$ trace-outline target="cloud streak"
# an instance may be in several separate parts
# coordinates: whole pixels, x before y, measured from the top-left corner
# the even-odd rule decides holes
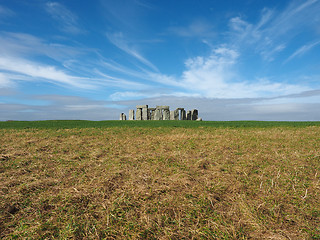
[[[32,62],[19,59],[15,58],[6,58],[0,57],[0,69],[7,72],[11,72],[17,74],[21,74],[20,80],[26,80],[27,79],[32,80],[36,79],[40,80],[44,79],[51,82],[58,84],[68,85],[73,87],[82,88],[93,88],[93,86],[88,84],[83,81],[83,79],[71,76],[60,70],[59,70],[52,66],[36,64]],[[10,82],[10,75],[6,75],[2,74],[2,76],[7,76],[6,80]]]
[[[145,84],[123,79],[124,78],[112,76],[103,72],[106,68],[106,62],[97,60],[89,61],[82,61],[76,60],[85,58],[90,59],[102,58],[96,52],[89,49],[83,49],[65,45],[53,43],[48,43],[41,39],[28,34],[18,33],[0,32],[0,50],[2,54],[0,58],[0,87],[16,87],[18,82],[25,81],[37,81],[48,82],[66,87],[76,87],[82,89],[97,89],[101,87],[115,87],[121,89],[143,89],[148,86]],[[46,58],[62,64],[60,67],[55,65],[44,64],[37,60],[39,56],[40,59]],[[146,76],[138,72],[131,72],[137,77]],[[127,75],[130,69],[122,69]],[[115,68],[117,66],[111,63],[109,67]],[[121,68],[117,67],[114,71],[119,72]],[[87,75],[87,77],[82,76]]]
[[[304,45],[295,51],[293,54],[288,57],[284,63],[286,63],[292,60],[293,58],[301,56],[312,49],[313,48],[320,44],[320,41],[316,41],[318,42],[315,42]]]
[[[59,24],[59,28],[64,32],[73,34],[77,34],[85,32],[80,28],[80,27],[78,23],[78,17],[63,5],[57,2],[47,2],[45,6],[46,11],[50,14],[51,17]]]
[[[287,8],[285,8],[282,12],[278,13],[274,10],[263,8],[260,19],[257,24],[252,24],[239,17],[230,18],[229,25],[231,30],[230,35],[232,42],[235,47],[253,47],[257,53],[259,53],[265,60],[272,61],[274,60],[274,56],[285,49],[290,41],[301,32],[307,29],[314,29],[320,22],[320,18],[315,18],[320,10],[320,2],[317,0],[310,0],[306,1],[292,1]]]
[[[8,8],[4,7],[0,5],[0,19],[13,16],[15,15],[13,11]]]
[[[203,20],[197,19],[198,20],[194,20],[191,24],[186,27],[169,27],[168,31],[174,34],[182,37],[195,38],[211,38],[216,36],[216,34],[213,29],[213,26],[207,22]]]
[[[137,60],[141,63],[148,67],[152,70],[157,72],[159,71],[156,66],[155,66],[149,61],[145,58],[136,50],[132,47],[130,47],[128,42],[124,37],[123,33],[119,32],[111,34],[109,33],[106,34],[106,35],[109,41],[114,45],[123,51]]]

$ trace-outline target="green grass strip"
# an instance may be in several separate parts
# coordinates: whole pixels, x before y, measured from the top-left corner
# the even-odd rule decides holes
[[[97,121],[75,120],[48,120],[46,121],[14,121],[0,122],[0,129],[62,129],[85,128],[101,128],[124,127],[145,127],[150,128],[167,127],[172,128],[176,127],[183,128],[196,128],[203,127],[226,128],[256,128],[279,127],[297,127],[320,126],[320,121],[307,121],[303,122],[285,121],[200,121],[202,122],[194,121],[114,121]]]

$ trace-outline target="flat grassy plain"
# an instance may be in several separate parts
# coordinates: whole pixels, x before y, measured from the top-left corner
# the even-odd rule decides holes
[[[98,122],[82,121],[45,121],[41,122],[0,122],[0,239],[320,239],[320,122],[200,122],[178,121],[111,121]]]

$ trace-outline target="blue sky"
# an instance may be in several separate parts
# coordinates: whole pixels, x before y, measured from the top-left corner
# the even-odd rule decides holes
[[[0,121],[15,120],[76,119],[99,120],[119,119],[119,113],[134,109],[136,104],[161,105],[170,105],[171,109],[178,107],[189,109],[197,108],[204,120],[320,120],[320,0],[267,0],[223,0],[186,0],[182,1],[162,0],[72,0],[56,1],[34,0],[0,0]]]

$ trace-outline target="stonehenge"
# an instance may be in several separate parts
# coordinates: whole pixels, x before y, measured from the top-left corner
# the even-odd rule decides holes
[[[196,109],[191,110],[187,111],[183,108],[178,108],[174,110],[170,111],[170,107],[168,106],[157,106],[154,108],[149,108],[148,105],[137,105],[136,107],[136,111],[132,110],[129,110],[129,120],[184,120],[203,121],[201,120],[203,119],[198,117],[198,110]],[[120,120],[126,120],[126,116],[124,113],[120,113]]]

